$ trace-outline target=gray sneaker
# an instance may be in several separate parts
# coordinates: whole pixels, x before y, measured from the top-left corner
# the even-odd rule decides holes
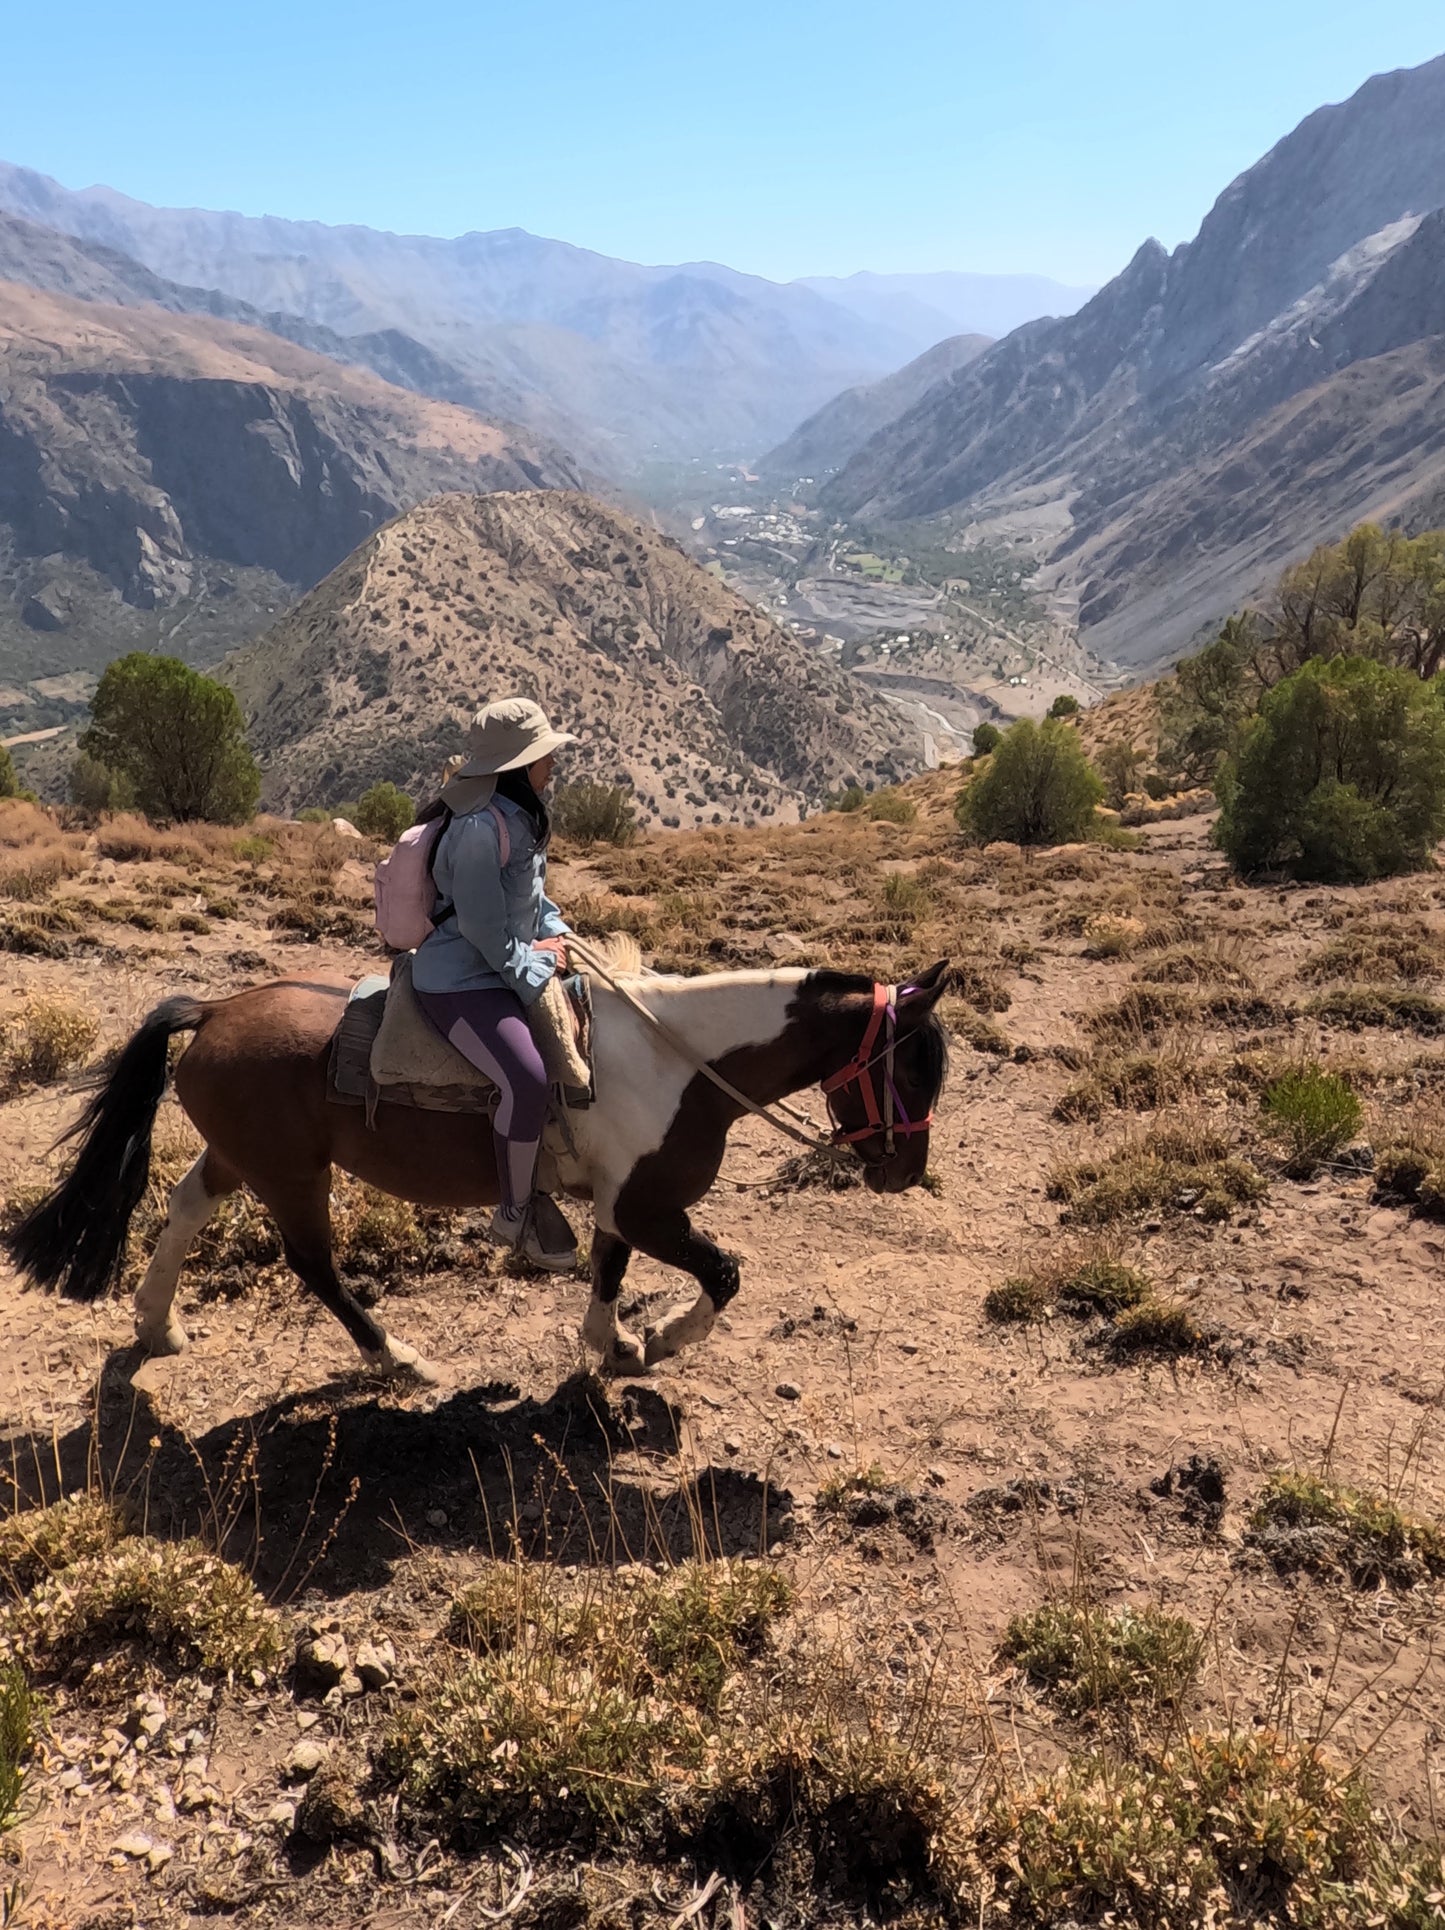
[[[508,1210],[498,1206],[488,1229],[488,1236],[494,1243],[516,1251],[533,1266],[549,1271],[570,1272],[578,1261],[575,1240],[566,1218],[550,1197],[538,1193],[523,1207]]]

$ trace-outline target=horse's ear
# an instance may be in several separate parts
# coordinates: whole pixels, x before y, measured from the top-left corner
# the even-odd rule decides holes
[[[897,995],[897,1008],[900,1016],[922,1017],[936,1005],[946,987],[950,961],[942,960],[900,988]]]

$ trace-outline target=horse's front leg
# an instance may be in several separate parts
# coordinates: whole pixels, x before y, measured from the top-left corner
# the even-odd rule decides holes
[[[634,1248],[617,1235],[598,1227],[594,1233],[591,1252],[592,1294],[582,1327],[583,1342],[602,1356],[604,1369],[620,1374],[637,1373],[645,1367],[643,1343],[619,1322],[617,1308],[621,1284]]]
[[[674,1308],[661,1325],[648,1333],[644,1361],[651,1366],[708,1337],[719,1313],[738,1292],[740,1276],[737,1259],[694,1230],[685,1212],[675,1209],[639,1217],[642,1223],[629,1222],[625,1230],[633,1245],[653,1259],[694,1275],[701,1289],[695,1301]]]

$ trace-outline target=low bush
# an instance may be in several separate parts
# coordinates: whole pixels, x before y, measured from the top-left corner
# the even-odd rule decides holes
[[[1387,983],[1396,980],[1417,981],[1439,975],[1445,962],[1426,936],[1407,931],[1364,930],[1345,933],[1331,941],[1302,964],[1298,976],[1305,981],[1350,981],[1367,984]]]
[[[868,800],[866,807],[866,816],[874,822],[887,822],[902,825],[914,823],[918,815],[916,804],[896,789],[886,788],[873,794]]]
[[[1116,1356],[1150,1353],[1166,1356],[1182,1355],[1196,1351],[1203,1343],[1203,1334],[1189,1309],[1179,1301],[1147,1299],[1143,1303],[1126,1309],[1117,1316],[1108,1335],[1109,1350]]]
[[[1445,1573],[1445,1534],[1440,1527],[1407,1514],[1391,1499],[1352,1488],[1326,1477],[1300,1472],[1279,1472],[1271,1476],[1250,1518],[1248,1537],[1283,1572],[1304,1568],[1319,1573],[1346,1573],[1358,1586],[1375,1586],[1384,1581],[1402,1587]]]
[[[1191,1622],[1151,1607],[1114,1613],[1072,1602],[1051,1603],[1012,1619],[999,1650],[1001,1658],[1014,1664],[1028,1681],[1070,1715],[1102,1714],[1121,1706],[1160,1708],[1178,1704],[1194,1685],[1203,1641]]]
[[[999,1322],[1041,1322],[1060,1310],[1084,1316],[1095,1313],[1114,1314],[1148,1300],[1153,1290],[1148,1276],[1108,1251],[1064,1256],[1052,1263],[1038,1266],[1028,1273],[1010,1277],[984,1295],[983,1310],[988,1317]]]
[[[0,1587],[16,1595],[27,1592],[36,1582],[82,1560],[111,1550],[128,1532],[127,1516],[117,1504],[83,1492],[42,1508],[18,1511],[0,1518]]]
[[[104,1552],[83,1556],[36,1583],[29,1593],[0,1610],[0,1653],[33,1669],[60,1673],[74,1664],[124,1647],[152,1652],[173,1667],[224,1676],[275,1667],[286,1648],[281,1625],[243,1572],[195,1542],[170,1543],[130,1536]]]
[[[630,844],[637,836],[637,821],[631,796],[624,786],[580,781],[557,787],[550,805],[552,823],[559,835],[578,843],[602,843],[618,846]]]
[[[472,1654],[462,1666],[447,1665],[399,1715],[385,1746],[384,1763],[413,1799],[442,1812],[452,1825],[517,1827],[529,1818],[550,1830],[654,1811],[705,1774],[724,1689],[790,1603],[790,1590],[774,1569],[743,1563],[686,1564],[660,1577],[642,1569],[580,1581],[520,1562],[493,1567],[455,1602],[448,1632]]]
[[[1003,733],[997,725],[987,720],[976,726],[972,734],[972,748],[975,756],[987,756],[997,748],[1002,739]]]
[[[1103,785],[1085,755],[1076,731],[1057,719],[1038,725],[1023,718],[1005,734],[985,767],[976,774],[959,797],[955,812],[961,828],[977,843],[1005,841],[1026,845],[1056,844],[1085,838],[1094,822],[1095,807],[1103,796]]]
[[[360,832],[381,842],[394,843],[415,821],[415,806],[411,797],[389,781],[379,781],[364,792],[358,800],[352,821]]]
[[[1307,1179],[1359,1132],[1363,1117],[1363,1106],[1346,1079],[1311,1062],[1291,1069],[1267,1087],[1261,1100],[1268,1130],[1286,1145],[1285,1173],[1292,1178]]]

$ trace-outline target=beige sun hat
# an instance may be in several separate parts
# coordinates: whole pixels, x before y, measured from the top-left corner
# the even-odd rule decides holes
[[[538,704],[528,699],[513,696],[487,705],[476,713],[468,730],[466,757],[453,772],[450,759],[447,778],[439,797],[456,815],[463,815],[488,802],[496,789],[496,777],[506,771],[527,767],[565,745],[579,741],[575,735],[555,730]]]

